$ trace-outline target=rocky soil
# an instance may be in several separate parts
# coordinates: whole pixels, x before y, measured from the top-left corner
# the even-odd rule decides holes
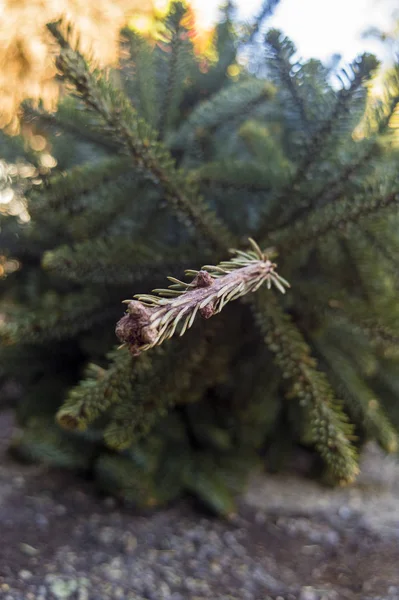
[[[357,486],[350,489],[328,490],[310,481],[292,476],[261,476],[254,478],[234,520],[226,523],[203,513],[189,499],[153,514],[139,515],[107,498],[97,496],[90,484],[64,472],[56,472],[40,467],[25,467],[11,461],[4,453],[12,418],[4,414],[0,419],[0,600],[355,600],[399,600],[399,468],[395,461],[384,457],[372,446],[366,451],[362,477]]]

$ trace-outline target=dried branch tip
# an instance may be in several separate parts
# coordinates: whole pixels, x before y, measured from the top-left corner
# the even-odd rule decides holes
[[[191,327],[197,314],[207,319],[220,312],[227,303],[256,290],[265,282],[269,290],[273,285],[283,294],[290,284],[276,272],[276,264],[270,261],[267,252],[263,252],[254,240],[249,239],[251,249],[247,251],[231,250],[234,256],[231,260],[222,262],[218,266],[206,265],[199,271],[187,270],[185,275],[193,277],[190,283],[184,282],[172,277],[167,277],[172,284],[166,289],[155,289],[151,295],[139,294],[132,300],[126,300],[127,312],[117,324],[115,333],[123,346],[128,345],[134,357],[169,338],[178,330],[180,337]]]

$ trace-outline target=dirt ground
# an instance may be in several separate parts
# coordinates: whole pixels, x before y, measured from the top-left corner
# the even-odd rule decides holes
[[[1,600],[317,600],[399,600],[399,477],[396,463],[372,450],[365,463],[363,478],[358,487],[350,490],[326,490],[312,482],[293,477],[256,477],[242,500],[238,516],[233,522],[224,522],[205,514],[188,499],[154,514],[139,515],[107,498],[97,496],[89,482],[83,481],[68,473],[18,465],[6,457],[5,450],[12,419],[3,413],[0,423],[0,586]]]

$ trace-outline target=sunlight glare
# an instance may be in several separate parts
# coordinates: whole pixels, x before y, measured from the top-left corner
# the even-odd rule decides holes
[[[384,51],[377,41],[362,38],[365,31],[372,26],[388,31],[392,25],[392,13],[398,2],[391,0],[336,0],[332,2],[320,2],[320,0],[281,0],[273,16],[268,22],[269,26],[279,28],[294,41],[298,49],[298,53],[305,59],[314,57],[326,60],[334,54],[340,54],[345,61],[350,61],[359,54],[365,51],[373,52],[385,59]],[[200,25],[207,28],[216,21],[219,13],[218,4],[215,0],[193,0],[193,5],[196,11]],[[262,4],[262,0],[238,0],[239,16],[244,19],[251,19],[259,10]]]

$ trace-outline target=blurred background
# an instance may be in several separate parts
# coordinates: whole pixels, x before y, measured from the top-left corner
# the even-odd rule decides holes
[[[111,64],[116,60],[118,35],[122,26],[127,24],[142,32],[150,32],[154,16],[166,13],[169,0],[65,0],[3,0],[0,7],[0,125],[9,124],[15,127],[15,111],[24,98],[43,98],[46,107],[52,107],[57,96],[57,86],[54,81],[54,69],[48,35],[44,27],[45,23],[64,15],[75,24],[81,35],[85,49],[89,47],[101,64]],[[281,0],[267,25],[283,30],[295,43],[302,58],[314,57],[326,61],[340,59],[347,63],[364,50],[375,53],[388,66],[397,48],[399,13],[396,0],[337,0],[333,2],[320,2],[316,0]],[[198,50],[204,51],[219,13],[219,4],[214,0],[192,0],[191,4],[195,17]],[[237,0],[238,18],[250,20],[260,10],[262,0]]]
[[[0,552],[0,597],[8,592],[7,574],[13,570],[8,565],[13,564],[21,589],[34,584],[32,572],[41,565],[50,572],[45,581],[52,594],[51,599],[87,600],[86,587],[92,584],[97,596],[90,596],[96,600],[110,598],[117,600],[166,599],[177,600],[214,598],[234,600],[234,596],[197,595],[204,591],[195,587],[195,581],[203,577],[203,564],[193,567],[199,553],[209,561],[211,572],[208,578],[215,581],[209,595],[218,587],[222,568],[232,573],[229,581],[223,580],[223,594],[237,587],[236,576],[243,562],[249,564],[248,571],[240,571],[245,584],[255,581],[253,594],[258,594],[256,585],[273,591],[273,598],[282,597],[278,581],[282,574],[281,564],[290,564],[288,580],[292,586],[291,573],[297,572],[297,594],[283,597],[301,600],[335,600],[340,597],[350,600],[359,598],[382,599],[365,588],[363,597],[357,594],[364,581],[379,576],[377,583],[371,583],[376,595],[381,589],[382,583],[391,582],[392,595],[383,596],[390,600],[399,600],[399,576],[396,565],[399,558],[399,483],[399,469],[396,456],[392,459],[384,458],[372,447],[362,465],[362,478],[358,487],[348,491],[339,489],[333,491],[318,487],[309,479],[282,478],[276,477],[255,482],[244,500],[253,512],[243,513],[242,537],[236,539],[226,523],[220,524],[187,512],[183,514],[179,506],[149,520],[134,521],[130,513],[119,512],[113,496],[100,500],[94,497],[87,482],[77,483],[63,473],[54,477],[52,471],[33,471],[10,462],[3,467],[0,454],[0,530],[3,518],[9,524],[3,544],[3,559]],[[32,126],[29,110],[22,126],[19,120],[18,112],[22,102],[29,98],[45,109],[55,110],[62,89],[56,77],[54,62],[55,46],[44,25],[63,16],[73,24],[80,35],[82,49],[93,56],[99,66],[117,65],[120,51],[120,30],[126,26],[146,37],[155,38],[157,19],[166,15],[170,4],[168,0],[0,0],[0,129],[15,135],[22,130],[23,136],[9,136],[0,131],[0,217],[11,215],[16,220],[15,231],[34,222],[35,214],[28,212],[24,196],[28,183],[33,189],[46,182],[53,170],[63,174],[73,167],[81,167],[95,158],[101,161],[108,151],[112,157],[113,147],[104,150],[101,145],[93,151],[96,138],[91,146],[86,140],[73,142],[74,135],[69,136],[67,127],[63,144],[58,132],[51,136],[42,122]],[[340,67],[344,67],[364,51],[376,54],[382,65],[373,77],[364,96],[382,104],[386,98],[385,76],[391,71],[399,51],[399,0],[336,0],[330,3],[317,0],[268,0],[274,9],[271,18],[267,20],[265,30],[274,27],[282,30],[295,43],[298,59],[316,58],[333,67],[328,76],[337,79],[337,89],[341,86],[336,75]],[[112,324],[108,330],[97,327],[77,340],[72,340],[71,346],[65,346],[67,359],[60,353],[60,369],[47,374],[53,367],[50,359],[55,354],[51,348],[51,353],[20,354],[35,375],[36,362],[46,375],[43,387],[39,376],[37,386],[21,410],[21,421],[30,419],[30,411],[34,414],[31,438],[21,436],[16,445],[20,444],[20,457],[34,455],[35,450],[41,461],[51,463],[53,456],[63,466],[85,470],[83,463],[92,461],[92,457],[78,445],[70,453],[68,444],[57,446],[59,439],[48,424],[47,413],[54,422],[54,398],[57,403],[71,383],[69,377],[75,382],[78,371],[89,355],[95,361],[102,361],[106,350],[114,343],[114,313],[104,313]],[[91,221],[91,213],[86,221],[86,209],[92,201],[94,218],[102,218],[101,206],[107,207],[108,196],[124,202],[135,182],[123,180],[125,174],[122,170],[120,179],[105,181],[99,192],[94,184],[94,192],[90,195],[90,189],[77,194],[78,203],[86,193],[87,204],[72,204],[71,213],[61,211],[56,214],[55,225],[48,235],[54,247],[58,247],[60,236],[76,227],[74,234],[79,243],[92,238],[96,227]],[[201,57],[199,70],[202,75],[206,70],[206,60],[215,55],[215,27],[220,15],[218,0],[190,0],[190,34],[197,55]],[[42,256],[38,254],[32,268],[33,277],[29,280],[31,265],[27,260],[26,298],[48,298],[50,307],[55,305],[66,289],[75,291],[76,281],[72,280],[54,294],[47,294],[47,281],[38,267]],[[319,575],[315,574],[319,565],[328,564],[332,573],[325,578],[338,582],[336,586],[349,585],[354,594],[329,595],[323,590],[313,591],[308,584],[324,577],[321,567]],[[154,575],[152,562],[159,570],[157,562],[171,573],[193,582],[192,595],[168,595],[164,590],[166,580],[173,586],[161,570]],[[243,28],[258,15],[263,4],[262,0],[235,0],[237,19]],[[267,157],[273,155],[270,171],[274,168],[284,184],[289,165],[276,150],[275,139],[279,139],[278,130],[272,129],[273,145],[264,146]],[[19,372],[8,389],[7,395],[0,386],[0,405],[12,406],[22,397],[20,385],[23,373]],[[22,274],[21,263],[12,257],[0,255],[0,280],[5,283],[10,273]],[[368,347],[361,356],[357,345],[350,346],[350,334],[346,337],[350,348],[364,372],[370,369],[369,377],[373,376],[374,358],[368,362]],[[152,582],[154,589],[145,590],[142,596],[125,596],[121,587],[131,574],[137,579],[130,583],[133,589],[140,589],[144,580]],[[8,447],[7,436],[11,439],[15,419],[10,412],[0,424],[0,446]],[[237,78],[242,64],[251,65],[247,55],[243,54],[233,63],[227,61],[225,69],[229,82]],[[116,470],[111,457],[109,471],[100,472],[99,479],[115,471],[120,479],[127,483],[126,490],[133,489],[131,471]],[[356,128],[351,141],[367,141],[367,135],[361,127],[370,126],[371,133],[375,134],[376,124],[370,116],[370,121]],[[121,229],[122,242],[125,238],[130,242],[137,214],[133,212]],[[349,151],[332,157],[338,162],[342,156],[346,170],[358,157],[358,150],[352,151],[348,142]],[[385,281],[388,297],[397,305],[397,288],[389,287],[393,279],[397,278],[397,262],[395,262],[395,273]],[[42,592],[36,596],[29,591],[30,595],[18,596],[4,595],[5,600],[46,600]],[[309,456],[305,451],[294,464],[299,472],[306,472]],[[399,105],[397,105],[386,127],[399,129]],[[205,480],[204,488],[215,505],[219,502],[219,490],[213,495],[214,488]],[[396,396],[399,385],[396,362],[389,373],[393,383]],[[397,538],[392,542],[384,538],[377,543],[376,533],[384,534],[393,529]],[[381,240],[388,234],[397,241],[397,226],[381,233]],[[238,377],[254,362],[250,354],[248,361],[243,363],[242,370],[237,369]],[[71,530],[75,532],[76,554],[70,551]],[[270,403],[270,429],[274,431],[274,404]],[[158,452],[163,460],[163,449],[155,437],[154,455]],[[72,367],[64,378],[60,376],[68,359]],[[42,422],[35,417],[42,403],[45,416]],[[375,265],[375,255],[370,262],[368,253],[361,265]],[[355,521],[356,511],[364,513],[366,521]],[[298,507],[306,512],[305,517],[285,516],[298,513]],[[104,273],[111,272],[119,261],[104,267]],[[85,577],[81,581],[76,578],[77,564]],[[178,547],[177,558],[171,565],[167,562]],[[372,134],[370,145],[378,160],[379,145],[372,146]],[[104,579],[104,588],[98,588],[98,572]],[[120,305],[111,298],[112,310],[120,311]],[[257,132],[256,125],[245,130],[249,136]],[[287,437],[285,428],[277,431],[276,437]],[[136,477],[141,483],[144,471],[137,469]],[[269,140],[269,131],[265,128],[259,134]],[[349,182],[349,196],[355,188],[357,182]],[[44,430],[55,436],[48,440],[41,434]],[[386,167],[397,173],[397,165],[392,162]],[[55,556],[55,563],[47,562],[47,553]],[[267,543],[259,547],[260,531]],[[96,444],[97,439],[88,435],[86,442]],[[100,269],[99,279],[93,282],[101,286],[103,273]],[[173,553],[167,545],[163,546],[164,540],[171,541]],[[119,234],[117,228],[110,232],[116,240]],[[181,573],[181,564],[188,565],[187,572]],[[374,409],[376,402],[373,397],[368,405]],[[364,522],[372,533],[364,534]],[[249,555],[241,554],[246,543]],[[158,542],[161,537],[162,542],[158,560]],[[286,427],[288,422],[279,420],[281,428]],[[151,496],[146,506],[153,506],[154,502]],[[157,201],[157,196],[151,197],[149,192],[150,203]],[[11,186],[13,178],[18,180],[18,186]],[[97,257],[97,246],[93,246],[93,256]],[[123,256],[127,263],[130,277],[131,263]],[[266,597],[250,594],[244,598]],[[249,432],[253,438],[253,429],[250,420]],[[152,483],[151,466],[147,479]],[[320,517],[322,505],[327,515]],[[269,510],[272,516],[265,518],[265,511]],[[222,566],[216,561],[225,556]],[[341,146],[347,150],[346,137]],[[43,582],[37,577],[38,590]],[[260,549],[260,558],[252,556]],[[114,292],[111,283],[112,293],[119,294],[117,286]],[[79,309],[84,304],[79,296]],[[130,459],[123,464],[130,468]],[[104,370],[98,366],[96,375]],[[74,132],[82,125],[78,121]],[[193,410],[193,422],[198,418]],[[222,429],[214,428],[213,432],[219,433]],[[99,457],[93,452],[93,462]],[[110,456],[104,452],[105,462]],[[0,311],[0,322],[5,320]],[[186,560],[187,551],[190,555],[190,561]],[[49,118],[49,131],[53,124]],[[182,455],[179,445],[178,459]],[[232,195],[241,191],[233,189]],[[269,377],[268,370],[262,376]],[[117,487],[110,478],[111,486]],[[297,563],[301,556],[303,564]],[[119,253],[124,254],[123,245]],[[153,449],[149,446],[149,457]],[[293,157],[298,144],[292,151]],[[70,194],[75,193],[72,185]],[[111,210],[109,219],[114,218]],[[160,213],[159,223],[164,215]],[[210,399],[213,407],[214,396]],[[277,512],[279,519],[273,518]],[[202,555],[197,548],[203,549]],[[168,426],[162,426],[167,432]]]

